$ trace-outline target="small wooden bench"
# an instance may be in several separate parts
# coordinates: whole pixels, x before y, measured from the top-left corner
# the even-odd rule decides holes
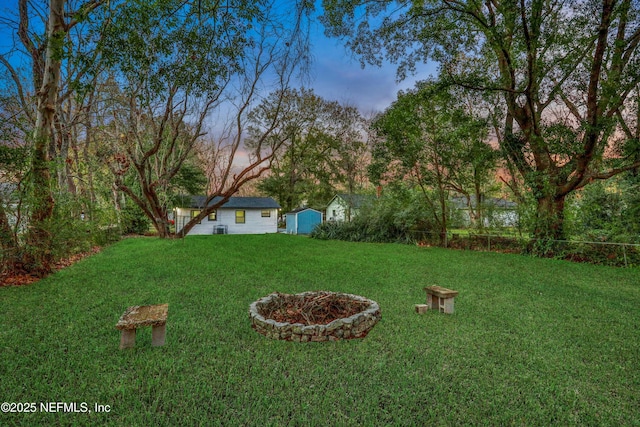
[[[117,323],[116,328],[121,330],[121,336],[120,349],[131,348],[135,346],[136,330],[141,327],[152,326],[152,346],[161,346],[165,344],[166,322],[168,310],[168,304],[158,304],[160,305],[136,306],[128,307]]]
[[[436,309],[443,313],[450,314],[454,313],[454,299],[460,292],[437,286],[430,286],[424,288],[427,294],[427,305],[429,309]]]

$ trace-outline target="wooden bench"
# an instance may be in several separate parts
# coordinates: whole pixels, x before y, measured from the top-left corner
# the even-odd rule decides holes
[[[427,305],[429,309],[436,309],[443,313],[450,314],[454,313],[454,299],[460,292],[437,286],[430,286],[424,288],[427,294]]]
[[[161,346],[165,344],[166,321],[168,310],[168,304],[158,304],[160,305],[137,306],[128,307],[117,323],[116,328],[121,330],[121,336],[120,349],[131,348],[135,346],[136,330],[141,327],[152,326],[152,346]]]

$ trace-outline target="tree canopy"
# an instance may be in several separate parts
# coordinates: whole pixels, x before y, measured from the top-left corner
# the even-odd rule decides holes
[[[452,193],[466,197],[470,209],[472,197],[479,202],[488,192],[496,164],[495,150],[487,143],[488,121],[473,115],[479,112],[470,111],[458,94],[435,81],[419,82],[415,89],[400,93],[397,100],[382,114],[374,120],[373,126],[378,135],[372,149],[373,158],[369,170],[373,182],[404,180],[418,187],[423,195],[424,203],[433,216],[433,221],[441,232],[446,232],[449,200]],[[482,225],[481,214],[474,218]],[[476,213],[482,213],[479,208]]]
[[[364,1],[356,4],[345,0],[325,0],[323,21],[329,35],[345,38],[349,47],[366,63],[379,64],[384,58],[396,62],[400,78],[415,69],[417,63],[430,60],[439,61],[441,77],[461,88],[500,95],[502,121],[498,129],[498,138],[506,159],[512,163],[537,200],[537,218],[534,230],[536,237],[563,238],[564,201],[567,195],[595,180],[605,179],[638,166],[637,158],[628,150],[622,154],[621,147],[634,146],[636,121],[632,113],[640,82],[638,47],[640,40],[640,11],[637,3],[630,0],[584,0],[580,1],[520,0],[478,2],[474,0],[410,1]]]
[[[367,147],[364,140],[366,136],[364,119],[355,108],[321,98],[310,89],[287,90],[282,108],[286,111],[278,128],[271,138],[286,140],[279,153],[268,176],[260,182],[259,188],[277,199],[287,212],[304,204],[316,208],[323,208],[335,194],[338,188],[353,193],[361,188],[366,177],[363,161],[367,154]],[[253,124],[257,125],[265,121],[275,113],[277,104],[268,100],[252,113]],[[253,141],[249,139],[246,146],[253,147]]]

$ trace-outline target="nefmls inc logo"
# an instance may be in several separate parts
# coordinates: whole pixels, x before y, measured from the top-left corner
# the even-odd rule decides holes
[[[84,402],[40,402],[40,412],[57,413],[57,412],[72,413],[85,413],[90,411],[88,403]]]

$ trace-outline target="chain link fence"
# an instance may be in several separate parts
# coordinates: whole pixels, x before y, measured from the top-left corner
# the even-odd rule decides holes
[[[631,267],[640,266],[640,244],[608,242],[566,240],[539,241],[524,236],[486,233],[460,232],[450,232],[444,233],[421,231],[411,231],[412,239],[420,246],[436,246],[456,249],[492,251],[510,253],[530,253],[536,250],[540,252],[542,245],[546,256],[577,262],[586,262],[595,264],[624,267]]]

